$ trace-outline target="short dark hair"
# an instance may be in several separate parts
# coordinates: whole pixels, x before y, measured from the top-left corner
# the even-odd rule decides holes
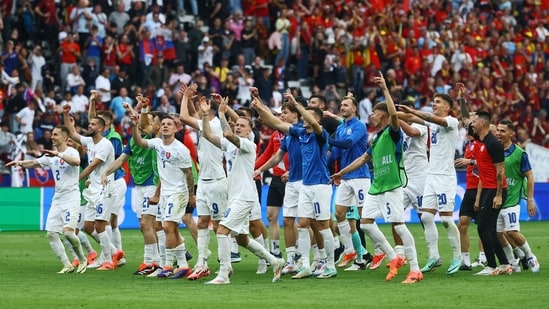
[[[69,136],[70,134],[70,133],[67,127],[63,125],[58,125],[53,129],[58,129],[64,133],[65,135]],[[48,131],[50,130],[46,130],[44,131]]]
[[[301,116],[298,111],[295,105],[292,104],[288,102],[286,102],[282,104],[281,108],[282,110],[286,109],[293,113],[297,113],[298,117],[300,118]]]
[[[103,127],[103,129],[106,125],[106,124],[103,118],[96,116],[97,117],[93,117],[92,119],[96,119],[98,121],[99,125]]]
[[[176,124],[176,122],[174,118],[170,115],[166,113],[163,113],[163,114],[159,116],[160,120],[161,123],[164,119],[170,119],[175,122],[173,123]]]
[[[310,96],[309,101],[315,98],[318,98],[321,103],[325,105],[326,105],[326,100],[325,96],[316,94],[314,94]]]
[[[447,94],[441,93],[436,93],[434,96],[434,98],[440,98],[445,101],[449,104],[450,108],[453,108],[453,101],[452,97]]]
[[[507,119],[504,119],[499,122],[500,125],[504,125],[505,126],[512,131],[516,130],[515,129],[515,127],[513,123],[513,122]]]
[[[481,119],[487,121],[489,123],[490,123],[491,117],[490,113],[489,113],[486,111],[478,111],[477,114],[476,113],[478,119]]]
[[[255,127],[253,126],[253,122],[246,116],[239,116],[239,119],[242,119],[246,121],[250,127],[251,128]]]
[[[354,96],[344,96],[341,101],[346,100],[346,99],[351,100],[351,101],[355,106],[356,107],[358,108],[358,102]]]
[[[312,110],[314,113],[318,118],[318,119],[322,119],[323,117],[323,112],[320,108],[316,107],[310,107],[310,106],[305,109],[307,110]]]

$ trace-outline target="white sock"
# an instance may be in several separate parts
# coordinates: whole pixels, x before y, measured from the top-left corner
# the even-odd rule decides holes
[[[312,253],[313,251],[313,256],[315,260],[321,260],[322,258],[320,254],[320,252],[317,244],[313,244],[312,246],[311,244]],[[318,242],[318,239],[317,240]]]
[[[348,220],[346,220],[337,223],[341,239],[341,244],[342,242],[345,247],[345,252],[354,252],[354,248],[352,242],[351,233],[351,229]],[[333,238],[331,235],[329,236]]]
[[[71,247],[76,254],[80,261],[86,261],[86,257],[83,252],[81,244],[79,239],[76,235],[74,231],[66,231],[68,232],[64,232],[65,239],[66,239],[70,242]]]
[[[175,248],[167,248],[167,246],[165,250],[166,254],[165,259],[165,264],[163,268],[173,268],[173,264],[175,253]]]
[[[161,231],[156,231],[156,233],[158,241],[158,249],[160,261],[159,262],[159,266],[163,268],[166,264],[166,236],[164,230],[159,230]]]
[[[361,228],[364,232],[366,234],[371,238],[375,246],[379,246],[382,251],[386,253],[389,260],[393,260],[397,255],[393,248],[388,242],[382,232],[380,231],[378,226],[374,223],[369,223],[367,224],[361,224]]]
[[[182,243],[174,249],[176,260],[177,258],[177,263],[179,268],[187,268],[189,267],[186,259],[186,255],[185,254],[187,250],[186,249],[184,241],[183,243]]]
[[[264,246],[254,239],[249,238],[247,248],[249,250],[261,259],[268,261],[272,265],[276,264],[277,260],[274,256],[267,251]],[[263,239],[261,235],[259,236]]]
[[[95,252],[89,241],[89,240],[83,231],[80,231],[77,236],[78,236],[79,239],[82,246],[88,253]]]
[[[100,242],[98,234],[96,230],[95,230],[89,235],[99,244]]]
[[[310,268],[310,254],[311,244],[310,240],[309,231],[307,228],[298,228],[298,250],[301,255],[301,257],[302,267],[306,268]]]
[[[235,238],[231,236],[229,236],[230,238],[230,249],[231,253],[238,253],[239,251],[238,244]]]
[[[461,253],[462,259],[462,264],[469,266],[471,265],[470,257],[470,253],[468,252],[463,252]]]
[[[434,221],[434,215],[428,212],[423,212],[421,218],[422,223],[423,221],[424,228],[424,232],[428,248],[429,254],[429,258],[433,258],[436,259],[440,258],[438,247],[438,231]]]
[[[112,263],[112,259],[111,250],[110,246],[112,245],[110,240],[106,231],[97,234],[100,242],[100,244],[102,251],[102,259],[104,262],[108,262]]]
[[[420,270],[418,263],[416,247],[415,246],[415,241],[412,235],[405,224],[395,225],[395,230],[398,234],[402,240],[404,249],[408,262],[410,265],[410,271],[416,272]]]
[[[62,242],[67,251],[70,253],[73,259],[80,259],[73,247],[71,243],[67,237],[63,237]]]
[[[523,259],[526,255],[523,250],[521,250],[520,246],[517,247],[513,249],[514,254],[519,260]],[[524,243],[527,244],[527,243],[528,242]],[[529,246],[528,247],[529,249]]]
[[[62,263],[64,267],[70,267],[71,265],[65,252],[64,247],[62,243],[58,233],[52,232],[47,232],[47,235],[49,240],[50,246],[55,254],[59,259]]]
[[[453,252],[453,259],[461,259],[461,254],[460,235],[459,230],[452,217],[450,216],[441,216],[441,220],[443,225],[446,229],[448,235],[448,239]]]
[[[508,259],[509,263],[513,263],[515,260],[514,253],[513,255],[513,250],[510,244],[508,242],[507,246],[503,246],[503,250],[507,259]]]
[[[397,254],[398,255],[403,257],[407,256],[405,254],[405,250],[404,246],[398,245],[394,247],[394,249]]]
[[[198,229],[197,234],[197,240],[198,258],[196,264],[196,266],[202,266],[206,264],[206,261],[208,252],[208,248],[210,240],[210,234],[209,229]]]
[[[117,252],[117,248],[113,243],[113,238],[112,227],[111,225],[107,225],[105,229],[106,232],[110,240],[110,254],[112,255]]]
[[[484,251],[480,251],[482,252],[479,252],[479,261],[483,262],[484,263],[488,262],[487,261],[486,256]]]
[[[334,247],[337,248],[339,248],[341,244],[340,241],[339,237],[338,236],[334,236],[333,234],[334,243]]]
[[[321,248],[323,249],[318,249],[318,260],[322,261],[326,261],[327,257],[326,251],[325,248]]]
[[[280,254],[280,240],[271,240],[271,252],[276,255]]]
[[[260,233],[260,235],[254,238],[254,240],[258,243],[264,248],[268,251],[269,250],[265,247],[267,247],[264,240],[263,236]],[[262,260],[266,260],[261,258],[260,259],[260,263],[261,261]]]
[[[231,265],[231,258],[230,241],[228,236],[226,235],[217,234],[218,250],[218,254],[220,262],[220,268],[218,276],[224,279],[229,279],[229,272]]]
[[[324,239],[324,248],[326,256],[326,258],[327,268],[334,269],[335,269],[334,252],[334,245],[333,236],[331,230],[328,228],[320,231],[320,232]]]
[[[296,250],[295,246],[291,246],[293,247],[288,247],[285,249],[287,260],[286,258],[287,263],[291,264],[295,263],[294,258]]]
[[[153,263],[154,249],[157,245],[156,242],[155,244],[145,244],[144,247],[144,263],[149,264]]]
[[[117,226],[116,228],[112,229],[112,241],[114,246],[118,249],[122,249],[122,243],[120,230]]]
[[[522,245],[518,247],[522,251],[526,258],[529,258],[533,256],[532,250],[531,249],[527,241],[524,241],[526,242]]]

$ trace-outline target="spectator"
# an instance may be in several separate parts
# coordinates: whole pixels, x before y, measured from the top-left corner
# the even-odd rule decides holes
[[[16,115],[27,106],[26,101],[24,97],[25,86],[23,83],[19,83],[15,86],[15,90],[9,98],[5,109],[7,114],[8,114],[10,130],[12,133],[16,133],[19,131],[19,127],[18,123],[16,119]]]
[[[103,47],[104,41],[103,37],[99,35],[99,31],[97,25],[93,25],[91,28],[91,33],[85,42],[86,52],[86,61],[89,61],[89,59],[93,59],[97,69],[98,70],[93,73],[98,74],[99,72],[99,68],[101,65],[101,58]]]
[[[40,26],[44,31],[44,40],[48,41],[51,45],[51,53],[57,49],[58,42],[54,39],[59,32],[59,21],[57,15],[57,11],[56,6],[54,0],[40,0],[35,8],[35,12],[38,16],[40,21]]]
[[[78,44],[73,39],[74,37],[72,33],[68,34],[64,32],[59,33],[59,38],[61,42],[58,51],[61,55],[61,61],[60,74],[62,83],[61,84],[61,89],[67,89],[67,79],[65,78],[71,71],[72,67],[76,65],[78,60],[81,56],[80,48]]]
[[[37,103],[33,100],[28,101],[28,106],[25,107],[17,113],[15,118],[19,126],[19,130],[15,131],[24,134],[34,131],[33,126],[36,107],[37,109]]]
[[[0,57],[4,64],[4,68],[5,72],[9,75],[11,75],[13,70],[19,67],[19,60],[16,49],[15,48],[14,42],[12,40],[8,40],[6,44],[6,51],[3,52]]]
[[[187,33],[183,30],[179,30],[175,36],[174,43],[176,53],[176,57],[177,61],[185,66],[190,68],[192,66],[189,66],[191,55],[191,47],[189,43]]]
[[[124,105],[126,103],[130,105],[131,106],[133,106],[133,100],[129,97],[128,96],[128,92],[126,88],[122,87],[119,92],[119,95],[113,98],[111,102],[109,107],[115,117],[113,121],[116,125],[120,124],[120,123],[124,116],[126,112]]]
[[[148,75],[154,65],[156,64],[158,55],[157,54],[157,49],[155,45],[156,38],[151,40],[151,33],[146,27],[141,30],[141,39],[139,43],[139,64],[140,68],[139,72],[140,80],[140,85],[144,86]]]
[[[156,111],[166,113],[172,113],[170,114],[176,113],[176,109],[175,106],[171,105],[169,101],[167,96],[165,94],[161,94],[160,97],[160,103],[158,107],[157,106]]]
[[[42,155],[42,151],[40,149],[37,142],[36,143],[34,132],[30,132],[26,133],[25,151],[25,155],[26,159],[34,159],[39,157]]]
[[[107,33],[106,32],[106,28],[108,25],[108,19],[106,14],[104,13],[101,5],[96,3],[94,6],[93,12],[91,13],[92,19],[92,25],[93,23],[92,30],[94,25],[95,26],[97,27],[98,33],[97,35],[102,38],[105,38]],[[139,2],[141,1],[137,1],[135,2]]]
[[[121,35],[124,31],[124,26],[130,21],[130,17],[129,16],[125,11],[125,6],[123,1],[120,1],[117,6],[117,10],[109,15],[109,20],[108,18],[109,23],[113,23],[115,27],[113,30],[111,26],[111,30],[115,32],[117,35]]]
[[[46,130],[42,131],[42,136],[36,140],[36,142],[38,146],[40,152],[42,152],[45,150],[53,150],[53,143],[51,139],[52,134],[50,130]]]
[[[164,64],[164,59],[160,54],[157,58],[157,62],[152,67],[147,76],[146,83],[152,85],[156,89],[160,88],[164,83],[168,82],[170,74],[168,68]]]
[[[110,70],[108,68],[104,68],[101,74],[96,78],[95,83],[95,89],[99,92],[100,96],[101,103],[103,104],[103,108],[95,107],[99,110],[104,108],[109,105],[111,98],[111,83],[109,79],[110,74]],[[96,104],[98,103],[97,101]]]
[[[77,6],[71,10],[69,17],[69,21],[72,25],[72,30],[78,33],[79,38],[78,42],[80,46],[84,46],[87,41],[90,34],[89,26],[92,22],[93,18],[92,13],[92,8],[88,7],[89,3],[88,0],[77,0]]]
[[[0,159],[0,163],[2,166],[8,161],[7,157],[11,144],[13,144],[16,138],[14,134],[10,132],[9,128],[9,124],[6,122],[2,121],[1,123],[0,121]]]
[[[84,86],[82,85],[78,85],[75,93],[70,100],[71,110],[71,112],[78,113],[87,113],[88,107],[88,98],[84,93]]]
[[[198,48],[198,57],[197,68],[202,71],[203,71],[204,67],[204,63],[209,63],[210,65],[213,64],[213,57],[216,50],[214,50],[214,46],[212,44],[210,39],[207,36],[203,38],[202,43]]]
[[[42,71],[43,68],[46,63],[46,61],[42,53],[42,48],[40,45],[36,45],[31,52],[28,57],[27,62],[30,66],[31,74],[32,78],[31,85],[31,89],[36,90],[37,87],[42,87],[43,82]]]
[[[66,90],[72,92],[70,93],[75,94],[78,87],[80,86],[84,86],[86,85],[84,80],[81,74],[80,73],[80,66],[78,65],[74,65],[71,70],[71,74],[70,72],[66,77],[66,80],[67,86]]]

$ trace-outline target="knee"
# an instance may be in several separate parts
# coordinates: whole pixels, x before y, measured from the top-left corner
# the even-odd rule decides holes
[[[59,233],[51,231],[47,231],[47,235],[48,239],[53,240],[57,238],[59,238]]]

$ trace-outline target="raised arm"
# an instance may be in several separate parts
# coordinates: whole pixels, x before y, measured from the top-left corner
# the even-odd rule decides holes
[[[213,134],[209,121],[209,117],[211,106],[209,102],[207,101],[205,97],[201,97],[199,102],[200,106],[203,128],[202,126],[203,135],[206,139],[219,148],[221,148],[221,140],[219,136]],[[220,115],[219,118],[223,127],[223,122],[226,122],[225,116]]]
[[[226,118],[226,114],[228,111],[232,111],[232,109],[228,107],[228,97],[226,97],[222,102],[222,103],[219,107],[218,112],[224,137],[237,147],[239,148],[241,147],[240,142],[240,137],[237,136],[232,130],[232,129],[228,123]],[[238,117],[235,121],[235,123],[238,119]]]
[[[458,101],[460,105],[460,111],[463,125],[466,129],[467,127],[471,121],[470,118],[470,114],[468,109],[466,100],[464,96],[465,92],[465,87],[463,83],[458,82],[456,85],[458,92]]]
[[[81,140],[80,142],[81,137],[76,131],[74,125],[74,120],[70,115],[71,106],[67,104],[63,107],[63,112],[64,124],[67,128],[69,132],[69,138],[78,143],[81,144]]]
[[[264,124],[274,129],[288,134],[291,126],[291,124],[281,121],[279,118],[275,117],[261,101],[258,97],[254,97],[251,104],[252,108],[256,110],[263,121]]]
[[[318,135],[322,134],[322,127],[318,121],[314,118],[313,114],[309,113],[305,108],[305,107],[297,102],[294,97],[291,93],[289,89],[288,90],[284,95],[285,99],[287,99],[290,103],[294,105],[302,117],[303,120],[310,124],[314,132]]]
[[[380,72],[380,76],[374,77],[373,80],[381,89],[385,98],[391,127],[395,130],[399,129],[400,125],[398,116],[395,105],[390,92],[386,84],[386,82],[382,74]]]
[[[140,147],[147,148],[148,148],[148,144],[146,140],[142,138],[138,128],[138,116],[134,115],[133,114],[131,118],[132,128],[132,137],[136,145]]]
[[[96,117],[96,112],[95,101],[98,95],[97,91],[96,90],[92,90],[90,91],[89,104],[88,115],[88,119],[92,119],[92,118]]]
[[[189,112],[189,108],[193,103],[189,104],[189,99],[193,97],[196,92],[197,85],[193,83],[189,86],[183,84],[180,89],[179,92],[181,96],[180,117],[181,121],[186,124],[190,126],[196,130],[200,130],[198,119]],[[194,106],[193,109],[194,111]]]

